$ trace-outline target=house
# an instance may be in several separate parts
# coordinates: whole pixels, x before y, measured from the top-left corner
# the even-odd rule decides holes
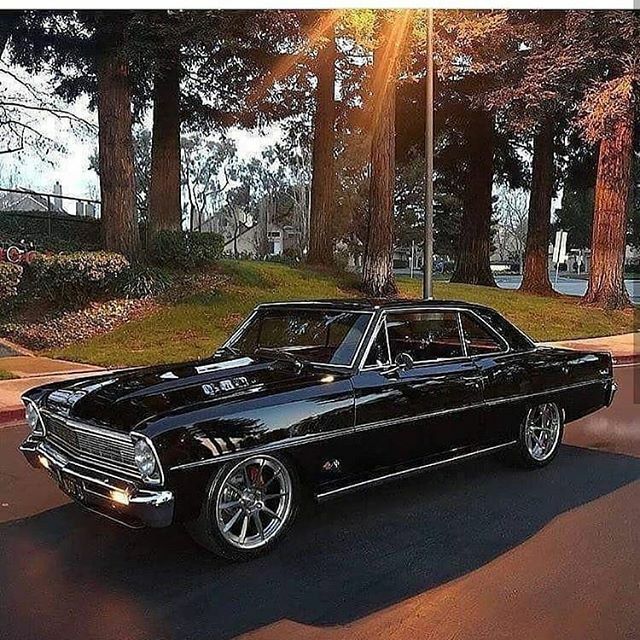
[[[281,225],[269,223],[265,226],[264,222],[259,222],[248,226],[244,225],[237,235],[225,235],[224,254],[257,258],[269,256],[280,256],[291,250],[296,249],[299,245],[300,232],[290,225]]]
[[[57,181],[54,186],[54,195],[49,196],[25,190],[0,191],[0,211],[11,212],[51,212],[59,214],[68,214],[64,208],[62,198],[55,196],[62,195],[62,187]]]

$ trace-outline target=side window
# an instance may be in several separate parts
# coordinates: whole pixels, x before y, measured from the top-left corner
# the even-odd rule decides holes
[[[462,313],[462,327],[467,353],[469,356],[486,354],[499,352],[504,350],[504,346],[481,325],[466,313]]]
[[[461,342],[457,316],[457,312],[426,311],[407,313],[390,313],[387,317],[387,324],[392,362],[401,351],[407,353],[417,362],[421,362],[445,358],[459,357],[464,355]]]
[[[385,326],[384,322],[379,329],[375,339],[372,344],[365,363],[365,367],[370,366],[379,366],[389,364],[389,354],[386,336]]]

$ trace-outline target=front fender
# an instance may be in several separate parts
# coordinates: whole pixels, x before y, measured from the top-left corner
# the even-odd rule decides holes
[[[353,431],[355,414],[354,392],[349,377],[327,376],[323,382],[300,388],[262,395],[257,393],[214,405],[160,418],[135,428],[152,438],[165,473],[166,483],[176,494],[177,518],[186,519],[196,516],[209,480],[219,467],[227,461],[248,455],[253,452],[282,451],[334,435]],[[304,480],[307,470],[301,467],[300,472]]]

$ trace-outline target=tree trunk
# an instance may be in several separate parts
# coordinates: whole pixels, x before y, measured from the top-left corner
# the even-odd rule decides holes
[[[491,114],[483,111],[475,111],[470,114],[467,149],[468,166],[467,177],[463,198],[463,212],[456,267],[450,282],[456,282],[490,286],[497,286],[490,268],[493,166],[494,157],[494,119]]]
[[[362,289],[368,295],[374,297],[395,295],[397,291],[393,267],[394,221],[393,217],[395,182],[395,120],[396,80],[395,65],[390,59],[393,43],[389,42],[393,29],[392,21],[388,21],[383,27],[386,32],[387,43],[383,41],[374,55],[374,68],[372,88],[372,103],[374,107],[372,130],[368,228],[364,259]]]
[[[179,46],[167,52],[166,59],[160,61],[160,67],[156,72],[154,80],[154,98],[151,173],[148,216],[149,226],[152,233],[162,229],[179,230],[182,225],[180,170],[180,74]]]
[[[551,205],[553,192],[554,152],[553,146],[554,140],[554,126],[551,118],[547,117],[543,122],[540,130],[536,135],[534,139],[532,183],[529,204],[527,236],[523,280],[520,289],[527,292],[542,295],[555,295],[549,278],[548,263],[548,249],[550,233],[550,227]]]
[[[105,249],[121,253],[131,258],[136,256],[139,246],[139,234],[136,217],[132,135],[131,131],[132,119],[128,63],[124,47],[124,22],[117,28],[110,28],[118,25],[109,24],[99,40],[102,44],[98,62],[98,104],[100,181],[102,205],[102,230]],[[101,28],[105,30],[104,17]]]
[[[329,41],[319,53],[317,61],[317,72],[316,107],[314,128],[313,156],[312,161],[313,171],[311,191],[310,229],[308,263],[329,266],[333,264],[333,213],[334,191],[334,153],[336,108],[334,99],[336,52],[335,38],[333,32],[329,36]]]
[[[629,90],[628,103],[625,107],[625,114],[606,130],[608,135],[600,141],[591,247],[591,268],[588,287],[583,303],[607,309],[617,309],[629,307],[631,303],[624,283],[624,265],[629,197],[631,186],[631,170],[633,154],[633,134],[634,108],[632,94]]]

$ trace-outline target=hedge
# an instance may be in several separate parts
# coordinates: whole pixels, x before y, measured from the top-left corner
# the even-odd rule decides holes
[[[51,255],[38,255],[28,268],[28,279],[25,283],[35,296],[41,297],[57,303],[76,303],[105,296],[117,292],[119,279],[130,267],[128,260],[120,254],[104,252],[78,252],[69,254]]]
[[[156,233],[151,241],[150,253],[152,261],[158,265],[187,269],[206,266],[214,263],[220,259],[225,241],[222,236],[212,233],[189,231],[174,231],[164,230]]]
[[[4,301],[12,297],[17,295],[17,290],[22,278],[23,270],[21,266],[7,262],[0,262],[0,302]]]

